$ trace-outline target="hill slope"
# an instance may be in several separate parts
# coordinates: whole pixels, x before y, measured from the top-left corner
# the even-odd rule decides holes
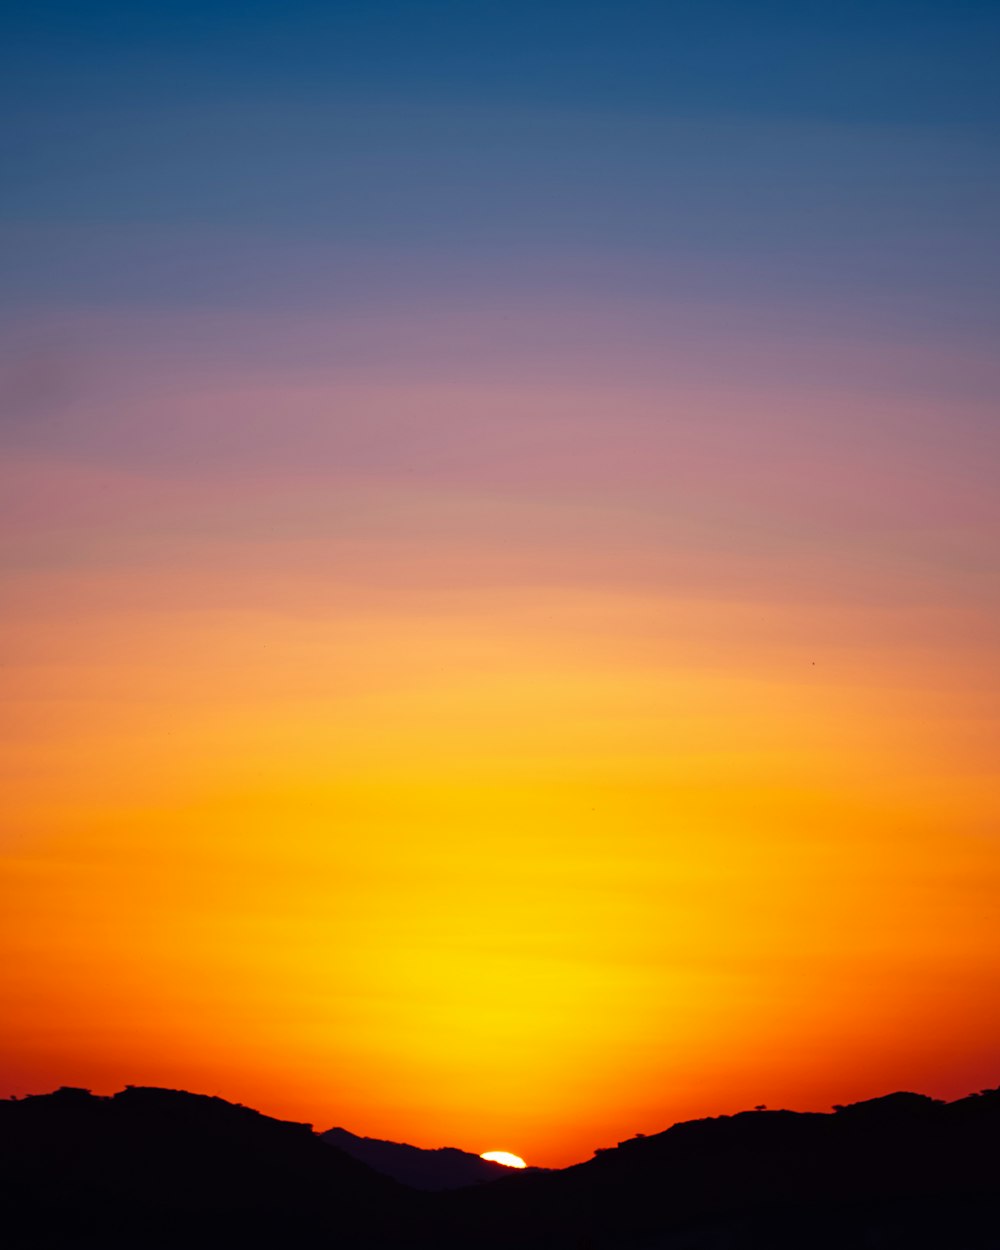
[[[498,1179],[508,1171],[501,1165],[487,1161],[476,1155],[450,1147],[429,1150],[406,1144],[355,1135],[342,1128],[334,1128],[320,1134],[320,1138],[377,1171],[415,1189],[430,1191],[445,1191]]]
[[[0,1243],[37,1247],[144,1247],[297,1245],[320,1235],[341,1245],[397,1245],[407,1230],[421,1226],[416,1195],[315,1138],[310,1126],[279,1121],[216,1098],[160,1089],[129,1088],[107,1099],[74,1089],[0,1104]]]
[[[449,1214],[456,1238],[483,1247],[590,1247],[598,1250],[764,1248],[768,1250],[857,1250],[862,1247],[950,1250],[1000,1250],[1000,1091],[989,1091],[948,1105],[914,1094],[896,1094],[823,1114],[760,1111],[679,1124],[658,1135],[626,1141],[573,1168],[525,1179],[516,1189],[499,1185],[455,1194]]]

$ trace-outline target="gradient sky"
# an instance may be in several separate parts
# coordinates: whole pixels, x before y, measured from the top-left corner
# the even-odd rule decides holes
[[[762,1103],[820,1108],[904,1086],[947,1097],[1000,1082],[1000,429],[998,425],[1000,12],[994,3],[356,2],[123,4],[23,4],[0,41],[0,332],[2,651],[0,882],[0,1094],[149,1082],[220,1094],[275,1114],[431,1146],[513,1150],[533,1163],[565,1164],[635,1132]]]

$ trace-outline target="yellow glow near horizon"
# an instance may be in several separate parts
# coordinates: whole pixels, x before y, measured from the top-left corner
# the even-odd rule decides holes
[[[497,1163],[507,1167],[518,1169],[522,1169],[527,1166],[524,1160],[512,1153],[504,1151],[490,1151],[482,1153],[480,1157],[485,1160]]]
[[[466,1148],[480,1135],[524,1141],[542,1164],[576,1162],[598,1146],[681,1119],[761,1103],[818,1107],[903,1085],[956,1095],[989,1083],[990,1073],[953,1060],[961,1035],[1000,1039],[1000,1004],[979,990],[1000,974],[1000,941],[993,904],[1000,850],[981,830],[993,810],[984,740],[952,730],[960,756],[915,711],[936,701],[959,726],[962,708],[946,686],[962,675],[929,668],[923,650],[824,649],[818,668],[780,633],[849,631],[850,619],[695,601],[531,590],[456,598],[439,613],[340,614],[335,636],[308,616],[275,622],[264,613],[140,616],[67,627],[57,603],[50,625],[38,609],[21,648],[34,656],[11,679],[34,699],[9,752],[8,811],[16,828],[0,876],[0,919],[11,955],[0,973],[8,1027],[2,1046],[13,1093],[69,1083],[107,1090],[130,1081],[214,1092],[288,1118],[360,1124],[367,1135]],[[871,694],[892,682],[891,700]]]
[[[979,567],[949,564],[929,580],[923,548],[908,562],[845,529],[830,550],[752,525],[750,546],[728,548],[729,531],[675,523],[669,490],[644,505],[523,495],[360,483],[349,494],[264,478],[203,499],[204,543],[186,528],[197,491],[85,477],[44,491],[37,567],[12,559],[5,583],[0,771],[5,803],[0,866],[1,1096],[79,1084],[106,1093],[127,1083],[186,1087],[320,1126],[348,1122],[370,1137],[478,1151],[480,1141],[517,1141],[539,1165],[575,1163],[598,1147],[684,1119],[764,1104],[818,1109],[903,1087],[954,1097],[1000,1080],[1000,981],[999,672]],[[242,534],[239,508],[282,520]]]

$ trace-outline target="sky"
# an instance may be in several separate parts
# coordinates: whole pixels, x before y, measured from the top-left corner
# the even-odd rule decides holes
[[[998,168],[1000,9],[989,3],[447,2],[116,4],[27,4],[8,17],[0,55],[0,682],[0,1095],[153,1083],[220,1095],[276,1115],[427,1146],[512,1150],[534,1164],[564,1165],[635,1133],[761,1104],[817,1109],[906,1087],[949,1098],[1000,1082],[1000,513]]]

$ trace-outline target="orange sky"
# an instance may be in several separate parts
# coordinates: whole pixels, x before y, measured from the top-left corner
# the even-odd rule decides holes
[[[601,411],[606,398],[537,380],[511,391],[466,379],[457,393],[419,380],[369,392],[318,377],[294,388],[279,373],[267,380],[249,447],[235,466],[168,457],[195,436],[182,432],[145,458],[141,441],[90,459],[29,447],[8,466],[2,771],[6,802],[0,894],[3,1093],[154,1083],[219,1094],[279,1115],[422,1144],[513,1150],[535,1164],[565,1164],[632,1133],[760,1103],[818,1108],[904,1086],[951,1097],[1000,1080],[997,662],[986,546],[970,537],[987,497],[976,456],[891,477],[893,442],[871,403],[859,420],[853,394],[825,391],[815,402],[845,421],[836,437],[795,426],[795,398],[774,381],[758,387],[749,419],[764,450],[749,463],[717,389],[696,380],[636,384],[619,405],[617,430],[631,446],[611,459],[599,418],[568,436],[563,413]],[[348,470],[316,438],[358,410],[377,428],[407,412],[440,447],[432,466],[409,474],[406,457]],[[178,415],[226,411],[232,383],[194,371],[171,392]],[[930,472],[953,475],[951,523],[925,524]],[[447,441],[470,418],[501,453],[470,465],[467,446]],[[303,450],[297,466],[269,461],[269,425]],[[806,491],[795,459],[811,438],[827,450]],[[99,410],[111,428],[127,401],[112,397]]]

